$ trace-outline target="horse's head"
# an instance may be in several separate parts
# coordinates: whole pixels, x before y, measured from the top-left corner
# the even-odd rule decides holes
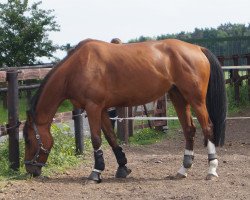
[[[53,143],[53,139],[49,131],[49,127],[47,126],[40,126],[36,125],[35,121],[28,115],[28,118],[23,129],[23,133],[25,141],[25,155],[24,162],[26,169],[26,171],[34,176],[38,176],[41,174],[41,170],[43,166],[45,166],[51,147],[52,149]]]

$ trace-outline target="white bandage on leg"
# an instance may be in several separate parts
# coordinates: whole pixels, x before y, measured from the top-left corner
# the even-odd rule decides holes
[[[216,159],[212,160],[209,162],[209,164],[208,174],[211,174],[217,177],[218,177],[218,175],[216,171],[216,170],[218,166],[218,160]]]
[[[208,151],[208,154],[216,154],[216,151],[215,146],[209,139],[208,141],[207,147]]]
[[[178,173],[186,177],[187,177],[187,170],[189,170],[183,167],[185,166],[181,166],[181,167],[178,171]]]
[[[218,175],[216,171],[218,166],[218,161],[216,157],[216,151],[215,146],[212,142],[208,140],[208,146],[207,144],[208,153],[209,161],[209,165],[208,174],[211,174],[217,177],[218,177]],[[210,158],[213,157],[213,159]]]
[[[192,155],[193,156],[194,155],[194,151],[185,149],[184,155]]]
[[[103,170],[94,169],[91,171],[101,173],[102,171]]]

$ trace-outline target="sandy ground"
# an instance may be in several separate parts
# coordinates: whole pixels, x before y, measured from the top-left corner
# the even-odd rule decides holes
[[[222,148],[217,149],[219,158],[218,179],[214,181],[206,181],[205,178],[208,168],[207,155],[207,150],[203,146],[203,138],[200,131],[197,132],[195,147],[195,157],[194,164],[186,179],[180,180],[173,180],[171,177],[175,175],[182,161],[184,146],[183,136],[180,134],[175,139],[165,140],[157,144],[145,146],[123,146],[128,159],[128,166],[132,171],[128,178],[122,180],[113,178],[117,167],[113,154],[109,148],[104,149],[104,153],[106,164],[106,170],[102,173],[103,182],[99,184],[88,184],[86,180],[93,166],[91,157],[87,158],[91,161],[76,169],[69,170],[65,174],[55,175],[49,178],[43,177],[26,180],[11,181],[7,183],[0,183],[0,199],[77,199],[88,199],[95,200],[100,199],[104,200],[109,199],[158,199],[176,199],[180,200],[203,199],[250,199],[250,122],[248,118],[245,120],[232,120],[228,121],[227,126],[226,145]],[[240,114],[250,116],[250,112]]]

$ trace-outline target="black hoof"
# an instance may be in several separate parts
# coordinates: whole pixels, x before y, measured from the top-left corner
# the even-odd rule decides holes
[[[119,178],[126,178],[132,171],[125,166],[121,167],[118,167],[116,174],[116,176],[114,177]]]
[[[102,181],[101,177],[101,173],[93,171],[92,171],[88,178],[88,180],[93,182],[96,183],[101,183]]]

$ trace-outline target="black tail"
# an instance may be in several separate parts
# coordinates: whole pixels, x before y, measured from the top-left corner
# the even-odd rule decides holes
[[[214,140],[215,145],[218,146],[218,145],[223,146],[225,138],[226,119],[227,111],[227,102],[225,86],[224,75],[220,64],[218,60],[214,54],[210,51],[207,49],[203,48],[202,50],[208,59],[210,63],[210,77],[206,99],[209,116],[213,124]]]

